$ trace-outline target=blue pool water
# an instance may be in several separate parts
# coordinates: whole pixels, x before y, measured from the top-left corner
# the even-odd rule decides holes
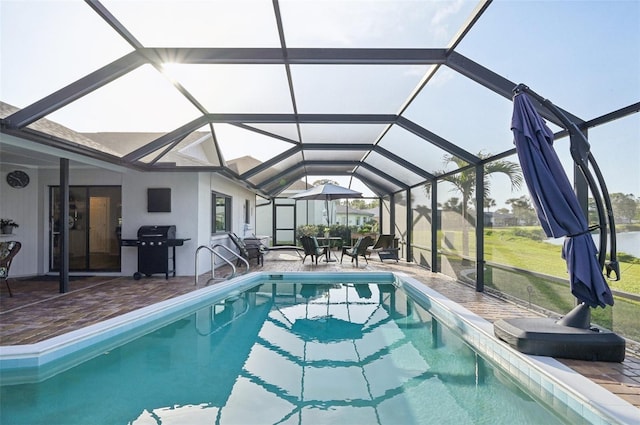
[[[238,424],[411,424],[434,423],[478,424],[548,424],[572,422],[549,409],[552,402],[538,403],[512,379],[472,350],[459,336],[428,311],[424,301],[418,302],[386,278],[375,280],[350,280],[263,281],[245,291],[227,291],[189,312],[180,313],[176,320],[116,348],[93,349],[94,357],[59,373],[45,372],[48,378],[38,383],[15,383],[0,388],[0,424],[160,424],[177,423]]]

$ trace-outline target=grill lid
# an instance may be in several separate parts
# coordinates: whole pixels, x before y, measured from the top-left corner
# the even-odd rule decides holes
[[[162,225],[160,226],[141,226],[138,231],[137,235],[138,239],[176,239],[176,225]]]

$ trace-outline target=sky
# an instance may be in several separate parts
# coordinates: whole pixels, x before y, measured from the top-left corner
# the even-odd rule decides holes
[[[462,54],[515,82],[523,82],[556,104],[587,121],[640,100],[640,0],[536,1],[494,1],[457,49]],[[0,0],[0,100],[16,106],[25,106],[132,51],[82,0]],[[473,1],[280,1],[288,47],[444,47],[476,6]],[[275,47],[279,46],[270,0],[238,0],[221,9],[218,2],[208,2],[205,10],[197,10],[206,3],[195,1],[106,1],[102,1],[144,45],[252,47]],[[132,72],[48,117],[77,131],[169,131],[197,117],[200,113],[177,93],[169,79],[148,65]],[[441,67],[433,80],[405,112],[406,117],[472,152],[499,153],[512,147],[510,128],[511,103],[446,67]],[[389,68],[293,66],[292,71],[301,112],[399,113],[405,100],[430,68],[421,65]],[[284,67],[264,65],[259,69],[236,66],[213,67],[167,65],[173,78],[184,78],[184,86],[202,98],[210,111],[291,112]],[[640,119],[638,115],[591,130],[590,140],[611,192],[640,194]],[[241,144],[229,135],[223,151],[227,159],[250,154],[263,161],[287,148],[286,142],[267,143],[260,136]],[[499,176],[493,184],[499,205],[513,196]],[[555,144],[567,171],[571,168],[566,139]],[[431,167],[442,167],[441,152],[424,149]],[[220,128],[220,135],[239,132]],[[335,177],[341,184],[347,179]]]

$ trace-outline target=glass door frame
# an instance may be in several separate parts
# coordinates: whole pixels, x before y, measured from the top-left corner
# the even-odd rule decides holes
[[[286,200],[283,198],[275,198],[273,204],[273,246],[282,245],[296,245],[297,240],[296,229],[297,217],[296,202],[291,200]],[[292,220],[291,227],[288,226],[289,222],[283,224],[278,218],[283,216],[286,214],[278,214],[278,210],[284,211],[292,208],[293,211],[290,215],[287,211],[286,216],[291,216]],[[287,233],[291,232],[293,241],[285,240],[279,236],[283,233]],[[282,203],[277,202],[282,200]]]
[[[117,185],[69,185],[69,218],[68,216],[70,230],[69,243],[70,247],[69,270],[73,272],[121,272],[121,254],[120,243],[122,187]],[[58,258],[60,232],[59,227],[59,199],[60,185],[50,185],[49,190],[49,271],[58,273],[60,269]],[[91,226],[91,214],[96,212],[90,206],[93,198],[107,199],[102,203],[103,207],[101,223],[104,227],[99,239],[98,234]],[[92,257],[101,257],[92,251],[92,246],[97,244],[102,247],[102,257],[97,261],[92,261]],[[71,261],[72,253],[76,254],[76,258]],[[113,189],[117,189],[117,193],[113,193]]]

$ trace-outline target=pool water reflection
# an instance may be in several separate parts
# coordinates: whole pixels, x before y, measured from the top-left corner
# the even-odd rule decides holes
[[[133,423],[331,423],[396,424],[457,422],[462,423],[561,423],[554,415],[522,392],[475,353],[461,340],[392,283],[285,283],[261,284],[243,293],[233,293],[223,300],[199,309],[175,322],[39,383],[2,387],[1,423]]]

